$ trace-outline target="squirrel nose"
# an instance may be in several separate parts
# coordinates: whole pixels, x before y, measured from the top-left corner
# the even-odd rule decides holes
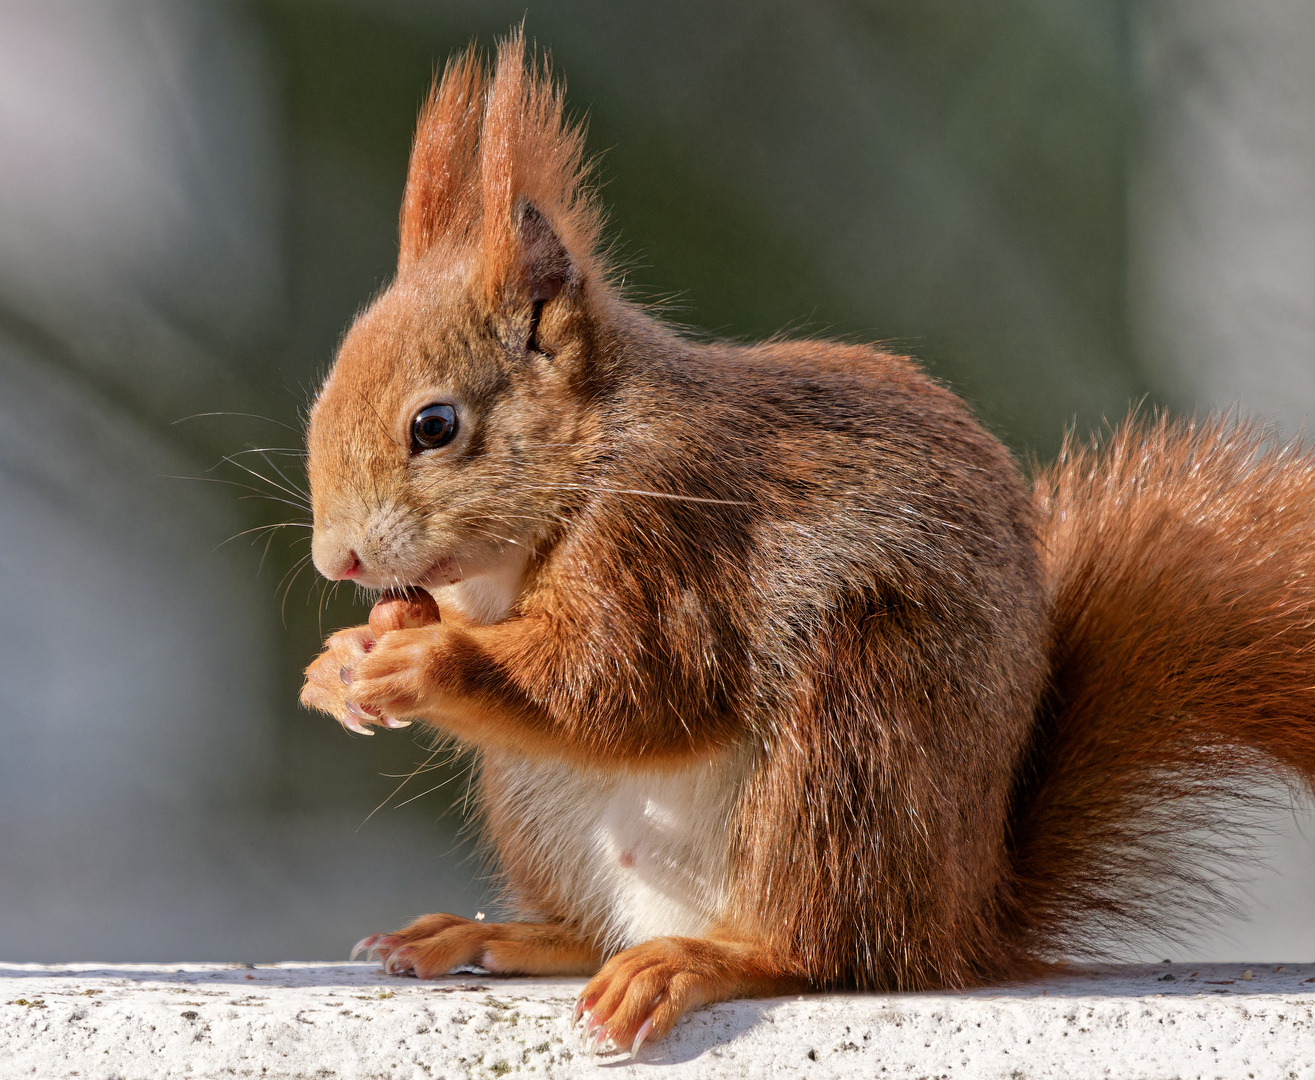
[[[337,564],[319,567],[323,576],[331,580],[347,580],[358,576],[363,568],[357,553],[353,550],[349,550]]]
[[[361,570],[361,563],[356,551],[350,550],[347,555],[342,566],[331,576],[337,580],[349,579],[358,575]]]
[[[353,530],[317,519],[312,536],[312,560],[315,567],[324,578],[335,581],[348,580],[358,577],[367,571],[358,553],[357,544],[360,536]]]

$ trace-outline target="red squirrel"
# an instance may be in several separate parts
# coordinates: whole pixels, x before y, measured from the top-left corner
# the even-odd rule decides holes
[[[957,988],[1034,974],[1104,933],[1177,923],[1185,887],[1209,885],[1189,860],[1219,798],[1245,797],[1260,774],[1309,785],[1315,765],[1315,457],[1238,423],[1133,419],[1099,445],[1068,441],[1057,462],[1027,485],[1012,457],[956,396],[906,358],[869,346],[777,339],[750,345],[691,340],[624,296],[600,248],[601,214],[577,125],[565,120],[561,91],[513,32],[489,66],[472,50],[450,62],[420,115],[402,207],[397,278],[353,324],[311,413],[308,436],[315,564],[324,576],[370,588],[422,587],[438,602],[436,622],[334,633],[308,670],[302,701],[360,732],[422,720],[475,752],[479,814],[518,922],[491,923],[438,914],[363,941],[390,970],[429,978],[472,963],[496,973],[592,976],[576,1005],[589,1042],[636,1050],[705,1002],[818,988]]]

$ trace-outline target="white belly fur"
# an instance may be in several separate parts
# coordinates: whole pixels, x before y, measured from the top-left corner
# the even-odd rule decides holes
[[[747,771],[746,754],[732,755],[669,772],[629,773],[581,769],[562,763],[533,761],[504,754],[487,754],[484,767],[496,770],[511,814],[518,824],[518,848],[535,860],[535,875],[548,878],[582,924],[600,928],[604,946],[610,951],[665,935],[698,936],[725,906],[729,862],[729,818]]]
[[[497,786],[509,803],[502,811],[517,824],[517,849],[535,861],[534,876],[548,879],[582,924],[602,928],[603,946],[611,951],[664,935],[697,936],[724,908],[729,864],[729,818],[747,771],[747,753],[730,754],[677,770],[638,773],[578,768],[564,763],[536,761],[504,753],[485,752],[484,767],[500,774]],[[441,608],[475,623],[492,623],[507,616],[519,590],[525,562],[523,552],[516,551],[500,567],[445,588],[430,589]]]

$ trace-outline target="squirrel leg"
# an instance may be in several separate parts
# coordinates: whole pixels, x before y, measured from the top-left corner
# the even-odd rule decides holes
[[[441,976],[460,966],[477,965],[493,973],[540,976],[589,974],[597,970],[601,959],[597,949],[564,925],[519,922],[487,923],[448,914],[431,914],[418,919],[395,933],[371,935],[357,944],[351,953],[354,958],[360,951],[377,955],[388,974],[413,974],[421,979]]]
[[[593,1049],[610,1042],[635,1054],[642,1045],[663,1037],[687,1011],[703,1005],[738,997],[760,997],[799,992],[809,986],[806,980],[786,970],[767,950],[751,942],[708,938],[664,937],[648,941],[618,953],[589,982],[577,1000],[576,1014],[585,1018],[585,1044]]]
[[[419,718],[433,722],[472,744],[578,760],[592,766],[614,762],[632,766],[641,752],[650,760],[684,761],[708,751],[723,749],[740,734],[738,722],[715,710],[688,688],[662,682],[669,693],[646,698],[640,689],[599,675],[603,669],[567,646],[564,630],[547,618],[522,616],[487,626],[457,626],[446,623],[389,631],[366,654],[352,655],[345,698],[366,718]],[[338,704],[339,688],[332,685],[338,669],[336,657],[314,662],[302,701],[331,713]],[[311,693],[323,682],[332,688],[327,706]],[[692,727],[682,718],[689,713],[705,716],[709,722]],[[592,702],[587,718],[581,715],[580,701]],[[672,709],[671,701],[683,701],[683,709]]]

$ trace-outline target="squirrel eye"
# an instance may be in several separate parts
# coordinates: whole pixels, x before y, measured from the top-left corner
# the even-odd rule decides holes
[[[444,446],[455,437],[457,430],[457,418],[455,409],[450,404],[435,404],[422,409],[414,418],[411,430],[411,452],[415,453]]]

